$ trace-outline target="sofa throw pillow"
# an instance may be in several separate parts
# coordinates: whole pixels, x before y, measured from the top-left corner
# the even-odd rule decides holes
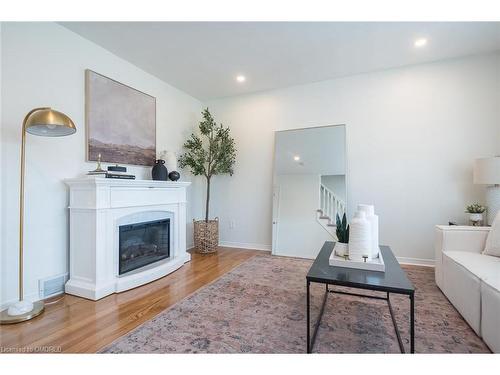
[[[500,257],[500,210],[496,216],[494,220],[486,241],[485,249],[482,253],[486,255],[496,256]]]

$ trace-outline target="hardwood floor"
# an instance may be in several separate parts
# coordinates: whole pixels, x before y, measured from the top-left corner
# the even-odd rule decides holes
[[[82,353],[93,353],[192,293],[201,287],[211,282],[253,256],[264,253],[262,251],[225,248],[220,248],[218,254],[206,255],[192,254],[192,260],[173,273],[146,285],[118,294],[111,295],[98,301],[92,301],[69,295],[54,298],[56,302],[47,305],[44,313],[31,321],[18,324],[0,326],[0,353],[10,351],[14,348],[25,348],[44,347],[57,352]]]

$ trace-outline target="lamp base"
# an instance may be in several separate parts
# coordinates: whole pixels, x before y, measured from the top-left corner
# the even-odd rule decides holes
[[[27,305],[31,304],[30,302],[26,303],[26,301],[19,301],[8,309],[6,309],[0,312],[0,324],[11,324],[18,323],[32,319],[41,314],[44,310],[44,302],[42,301],[33,302],[31,309],[27,311],[21,312]]]
[[[498,185],[487,186],[486,197],[487,213],[487,217],[488,225],[492,225],[496,215],[500,209],[500,186]]]

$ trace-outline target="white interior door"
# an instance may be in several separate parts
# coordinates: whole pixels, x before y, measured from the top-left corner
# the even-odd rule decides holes
[[[331,241],[332,237],[318,222],[316,218],[318,205],[319,189],[320,184],[318,175],[296,175],[281,175],[276,177],[279,182],[280,193],[279,196],[279,214],[277,218],[279,225],[279,231],[277,231],[274,253],[275,255],[308,258],[315,258],[325,241]]]
[[[276,186],[273,186],[273,199],[272,222],[272,254],[276,254],[278,236],[279,220],[279,209],[280,191],[279,186],[274,185]]]

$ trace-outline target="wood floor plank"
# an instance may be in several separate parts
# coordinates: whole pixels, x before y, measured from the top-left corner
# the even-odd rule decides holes
[[[47,347],[60,347],[62,352],[75,353],[93,353],[155,316],[205,285],[210,283],[252,257],[263,252],[256,250],[245,250],[221,247],[217,254],[203,255],[192,253],[192,260],[173,273],[146,285],[124,292],[106,297],[98,301],[92,301],[67,294],[54,299],[54,303],[46,305],[46,310],[42,315],[28,322],[12,325],[0,326],[0,347],[6,348]]]

